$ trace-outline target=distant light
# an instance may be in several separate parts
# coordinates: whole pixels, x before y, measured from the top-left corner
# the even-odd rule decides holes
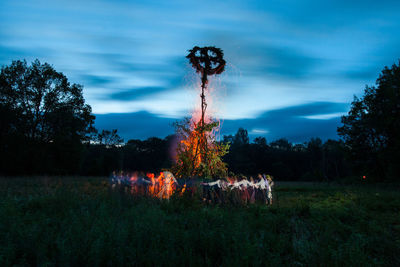
[[[367,179],[366,178],[365,174],[364,176],[362,176],[363,179]]]

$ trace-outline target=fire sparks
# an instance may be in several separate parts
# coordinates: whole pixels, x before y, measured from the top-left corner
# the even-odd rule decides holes
[[[177,177],[205,177],[210,178],[225,177],[227,173],[227,166],[222,162],[221,157],[227,153],[228,145],[218,144],[215,139],[215,131],[218,131],[220,125],[219,122],[213,120],[210,116],[206,115],[206,110],[208,106],[205,95],[209,95],[209,83],[208,76],[214,76],[223,72],[225,67],[226,62],[223,58],[223,50],[211,46],[202,48],[195,46],[190,52],[187,57],[195,70],[201,77],[201,92],[200,96],[201,104],[200,109],[196,109],[192,114],[192,118],[187,120],[180,124],[175,124],[177,134],[181,140],[178,145],[176,163],[172,170]]]
[[[204,123],[202,120],[202,112],[201,108],[198,104],[193,111],[190,118],[186,118],[184,121],[175,123],[176,133],[178,140],[176,149],[176,154],[174,154],[175,164],[172,168],[172,171],[177,178],[198,177],[209,177],[207,178],[225,177],[227,173],[226,165],[222,162],[221,157],[227,153],[229,148],[229,144],[223,144],[217,141],[217,137],[219,136],[220,124],[219,120],[213,119],[212,114],[214,113],[203,114],[204,118]],[[210,101],[212,98],[208,91],[206,93]],[[201,84],[197,86],[201,89]]]
[[[224,144],[216,141],[216,134],[219,130],[220,125],[219,121],[215,121],[211,116],[206,114],[208,104],[205,97],[210,95],[209,84],[209,76],[215,76],[222,73],[224,70],[226,62],[223,58],[223,50],[211,46],[202,48],[195,46],[190,52],[187,57],[190,61],[192,65],[201,76],[201,108],[194,111],[191,118],[175,124],[176,130],[176,138],[180,140],[177,144],[175,159],[175,165],[171,167],[171,172],[162,172],[157,177],[152,173],[140,176],[135,174],[131,175],[127,178],[121,174],[119,177],[113,177],[119,184],[123,183],[131,186],[131,191],[160,198],[169,198],[176,188],[177,182],[174,175],[178,178],[218,178],[227,176],[227,167],[221,158],[228,152],[229,144]],[[188,190],[184,187],[182,191]]]

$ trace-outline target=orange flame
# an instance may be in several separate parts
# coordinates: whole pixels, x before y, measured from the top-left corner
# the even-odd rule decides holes
[[[146,175],[147,179],[140,178],[137,173],[133,173],[126,178],[125,179],[121,172],[121,176],[114,176],[114,179],[121,181],[126,180],[129,184],[130,188],[125,187],[125,191],[129,191],[133,194],[138,195],[142,195],[160,198],[161,199],[169,199],[175,192],[180,193],[182,192],[177,192],[179,188],[173,175],[169,172],[161,172],[156,178],[154,173],[147,173]],[[122,184],[119,181],[118,184]],[[185,190],[185,188],[182,189]]]

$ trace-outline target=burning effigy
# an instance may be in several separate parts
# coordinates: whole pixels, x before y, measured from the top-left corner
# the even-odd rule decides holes
[[[208,77],[220,74],[224,71],[226,62],[223,58],[223,50],[212,46],[204,47],[195,46],[187,56],[192,66],[201,77],[201,103],[200,108],[195,111],[191,117],[175,124],[176,132],[179,141],[177,145],[175,163],[170,170],[161,172],[157,176],[152,173],[142,174],[135,173],[131,174],[122,172],[114,173],[111,178],[112,188],[118,187],[135,195],[148,196],[168,200],[172,195],[183,194],[199,195],[205,203],[231,203],[235,204],[260,202],[272,204],[272,177],[260,174],[256,179],[234,176],[228,177],[227,165],[222,161],[222,157],[228,153],[229,147],[228,143],[217,142],[216,135],[220,126],[219,122],[206,113],[207,107],[206,94],[208,90],[209,81]]]

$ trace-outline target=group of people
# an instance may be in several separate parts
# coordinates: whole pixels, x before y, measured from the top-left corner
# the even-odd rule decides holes
[[[272,190],[274,183],[271,176],[259,174],[255,180],[252,176],[248,180],[245,176],[222,179],[207,183],[202,182],[203,188],[203,200],[208,202],[221,203],[229,202],[235,204],[245,204],[259,202],[271,205],[273,200],[272,194]]]
[[[234,176],[224,179],[220,179],[210,182],[206,182],[196,179],[176,179],[171,172],[165,171],[156,176],[152,173],[133,173],[133,174],[121,172],[117,173],[115,172],[111,175],[110,180],[113,189],[118,188],[122,189],[135,195],[154,197],[162,199],[168,199],[174,194],[183,194],[200,195],[205,203],[218,203],[249,204],[258,202],[272,205],[273,198],[272,195],[272,190],[274,183],[271,176],[259,174],[255,179],[252,177],[248,178],[244,176]]]
[[[157,176],[152,173],[147,173],[145,176],[144,173],[125,173],[121,171],[117,174],[115,171],[111,176],[110,181],[114,190],[117,186],[135,195],[139,195],[152,197],[156,197],[162,199],[169,199],[178,187],[179,189],[179,184],[171,172],[166,171],[162,172]]]

